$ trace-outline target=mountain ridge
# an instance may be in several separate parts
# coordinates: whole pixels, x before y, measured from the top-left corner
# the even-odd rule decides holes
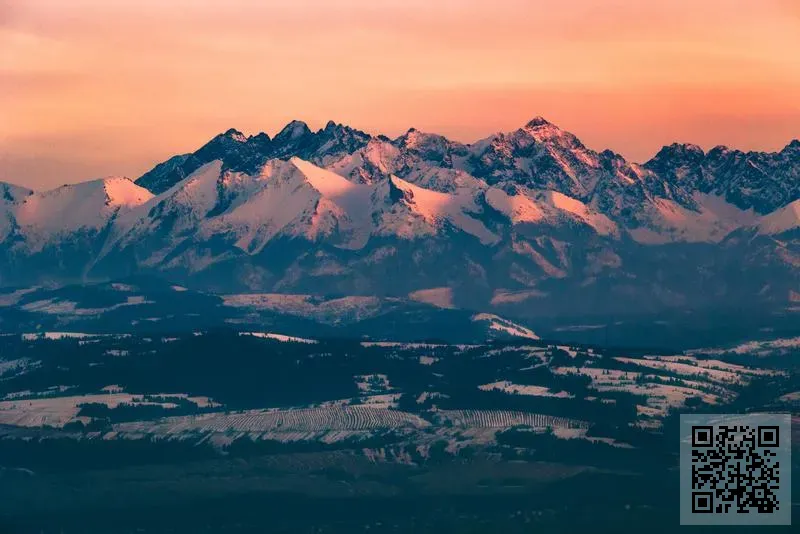
[[[793,141],[778,153],[746,152],[717,147],[706,152],[694,145],[673,143],[643,164],[632,163],[610,150],[597,152],[540,116],[520,128],[466,145],[413,128],[394,139],[373,135],[330,121],[316,132],[300,121],[292,121],[272,138],[263,133],[247,136],[233,128],[216,136],[193,153],[173,156],[133,182],[110,179],[125,192],[116,204],[109,195],[70,194],[44,212],[69,214],[62,219],[40,215],[52,223],[45,232],[29,209],[60,193],[90,188],[82,183],[39,194],[8,185],[0,202],[0,255],[7,260],[0,270],[0,285],[38,283],[51,278],[66,281],[111,279],[146,272],[223,291],[406,295],[432,288],[450,287],[455,298],[476,309],[515,308],[522,313],[568,310],[568,306],[599,310],[628,305],[643,308],[720,305],[751,300],[791,307],[800,264],[797,199],[800,195],[800,143]]]

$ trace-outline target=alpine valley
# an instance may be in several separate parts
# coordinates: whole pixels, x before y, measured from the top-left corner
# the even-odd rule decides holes
[[[11,310],[63,313],[68,300],[18,292],[146,277],[205,294],[223,295],[224,305],[254,312],[283,312],[290,301],[295,315],[320,322],[317,303],[333,299],[350,311],[368,303],[372,310],[424,305],[436,310],[471,310],[535,324],[558,317],[578,323],[585,319],[721,313],[741,318],[771,315],[771,323],[794,320],[800,303],[800,141],[794,140],[777,153],[744,152],[720,146],[705,152],[695,145],[667,145],[645,164],[632,163],[610,150],[595,152],[574,136],[538,116],[516,131],[496,134],[469,145],[412,129],[394,140],[330,122],[318,132],[295,120],[273,138],[263,133],[248,137],[231,128],[192,153],[174,156],[135,180],[115,176],[38,192],[0,182],[0,275],[5,313],[0,329],[12,328]],[[149,300],[141,298],[124,304],[143,305]]]

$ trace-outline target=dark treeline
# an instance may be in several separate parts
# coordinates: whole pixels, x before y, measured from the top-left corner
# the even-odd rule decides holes
[[[167,464],[179,464],[219,457],[219,452],[207,444],[197,444],[191,440],[141,439],[124,439],[106,440],[98,438],[77,440],[71,437],[56,438],[23,440],[19,439],[0,439],[0,466],[8,468],[22,468],[34,471],[59,472],[78,471],[92,469],[115,469],[134,465]]]
[[[117,384],[130,393],[147,395],[178,393],[207,396],[225,405],[228,410],[302,405],[329,400],[356,397],[360,395],[354,379],[355,375],[382,374],[389,376],[392,391],[403,393],[401,409],[419,412],[434,403],[444,408],[496,409],[532,411],[549,415],[585,419],[597,419],[621,424],[635,417],[636,397],[619,393],[615,405],[583,400],[591,394],[588,377],[572,375],[554,375],[548,368],[533,366],[539,359],[528,357],[525,351],[508,351],[488,356],[487,352],[509,346],[500,343],[469,349],[447,346],[407,349],[388,347],[363,346],[355,340],[326,339],[316,344],[290,343],[239,335],[234,331],[219,330],[196,336],[188,335],[169,342],[141,336],[93,339],[88,342],[72,339],[56,341],[10,342],[3,347],[5,359],[25,357],[42,363],[27,372],[0,382],[0,395],[18,391],[42,392],[53,386],[65,384],[77,385],[69,394],[96,393],[106,385]],[[181,405],[176,409],[140,406],[121,406],[112,410],[96,404],[82,407],[81,415],[116,422],[197,412],[192,407]],[[508,380],[518,384],[535,384],[570,393],[574,399],[564,399],[515,395],[479,390],[478,386],[497,380]],[[577,365],[588,358],[584,353],[573,358],[553,348],[550,354],[564,365]],[[440,392],[447,396],[420,404],[415,401],[425,391]],[[420,365],[420,356],[435,357],[434,365]]]

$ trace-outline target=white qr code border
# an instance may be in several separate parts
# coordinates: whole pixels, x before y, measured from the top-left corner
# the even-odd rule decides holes
[[[680,525],[791,525],[791,414],[760,413],[756,414],[684,414],[680,416]]]

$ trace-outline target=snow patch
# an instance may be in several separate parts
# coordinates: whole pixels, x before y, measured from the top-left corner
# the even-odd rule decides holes
[[[310,339],[291,336],[280,334],[264,332],[240,332],[239,335],[244,336],[251,336],[259,338],[276,340],[282,342],[304,343],[309,344],[317,344],[319,341]]]
[[[531,339],[541,339],[532,330],[502,318],[496,315],[485,313],[473,315],[471,319],[474,322],[488,322],[490,331],[498,331],[516,337],[521,337]]]
[[[494,293],[490,303],[494,306],[523,302],[532,299],[546,297],[548,294],[538,290],[529,290],[509,291],[501,289],[497,289]]]
[[[438,288],[434,288],[418,290],[411,293],[407,296],[412,300],[428,304],[445,309],[454,309],[453,300],[453,293],[452,288],[444,287],[440,287]]]
[[[486,384],[477,387],[483,391],[501,391],[506,393],[524,395],[545,397],[564,398],[574,398],[574,396],[565,391],[553,392],[548,387],[533,385],[525,385],[515,384],[508,381],[500,381],[492,383]]]

